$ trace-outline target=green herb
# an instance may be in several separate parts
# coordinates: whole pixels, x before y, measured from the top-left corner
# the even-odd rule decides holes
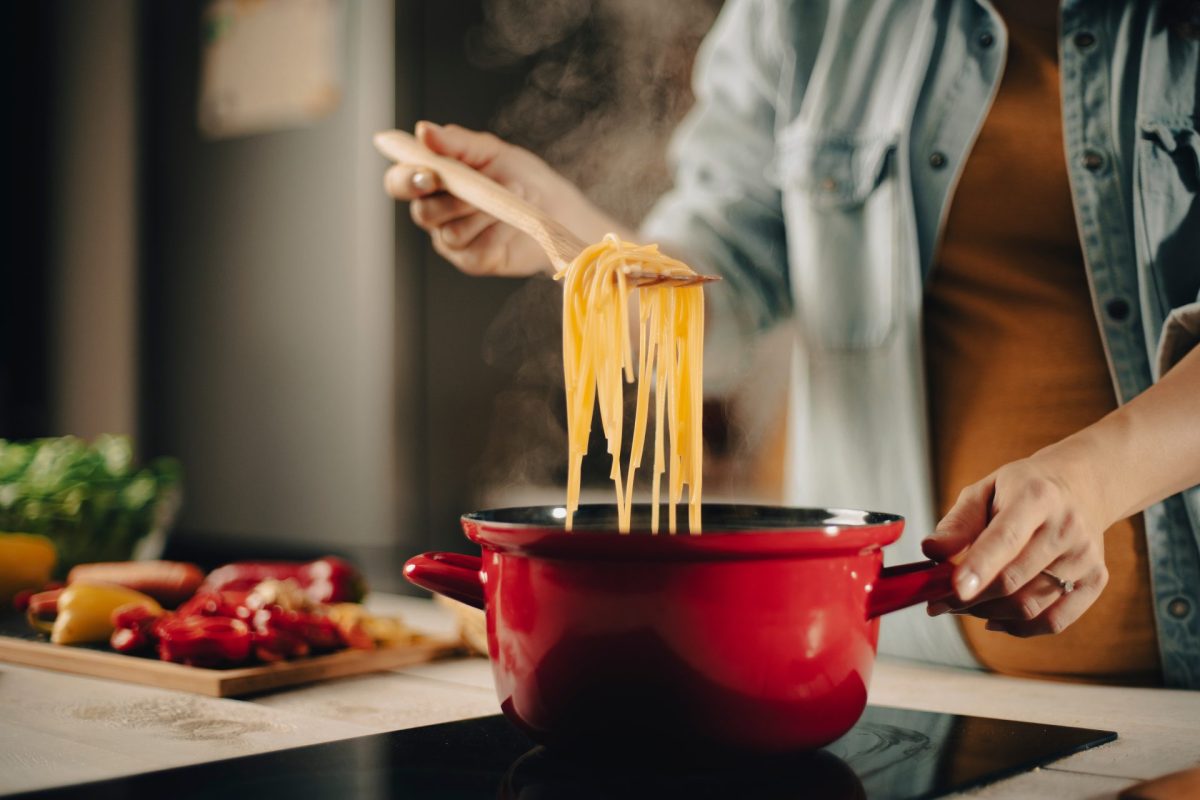
[[[26,442],[12,442],[0,439],[0,531],[38,533],[53,539],[59,551],[58,569],[63,574],[77,563],[130,559],[137,544],[154,531],[164,531],[170,524],[181,498],[181,467],[175,459],[159,458],[140,468],[135,464],[132,441],[127,436],[101,435],[90,444],[76,437],[45,438]]]

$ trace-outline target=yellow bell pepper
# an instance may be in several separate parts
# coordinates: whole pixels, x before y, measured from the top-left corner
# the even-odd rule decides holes
[[[26,589],[40,589],[49,581],[57,559],[56,549],[50,539],[40,535],[13,533],[0,533],[0,603],[7,606],[17,592]]]
[[[73,583],[64,589],[58,599],[58,612],[51,631],[51,642],[58,644],[70,644],[107,641],[115,629],[110,618],[114,610],[128,604],[141,604],[156,614],[162,612],[161,605],[145,594],[120,586],[96,583]]]

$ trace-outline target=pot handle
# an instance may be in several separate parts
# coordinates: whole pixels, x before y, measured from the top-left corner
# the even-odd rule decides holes
[[[480,557],[454,553],[433,552],[416,556],[408,560],[404,567],[404,575],[412,583],[423,588],[480,609],[485,608],[485,598],[482,577],[482,561]]]
[[[868,597],[867,610],[868,618],[873,618],[920,603],[939,599],[954,594],[951,579],[955,566],[952,562],[925,561],[883,568]]]

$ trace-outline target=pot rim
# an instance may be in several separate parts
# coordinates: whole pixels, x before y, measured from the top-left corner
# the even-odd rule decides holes
[[[812,508],[743,504],[703,504],[703,533],[693,536],[686,532],[687,506],[679,506],[680,534],[651,534],[646,527],[639,527],[638,521],[649,519],[649,504],[634,504],[634,529],[629,535],[619,534],[611,522],[616,507],[609,504],[581,504],[576,516],[576,529],[569,532],[561,527],[566,515],[564,506],[535,506],[492,509],[463,514],[461,521],[467,538],[489,551],[538,557],[579,558],[622,561],[755,559],[793,557],[817,557],[857,554],[878,550],[900,537],[905,519],[897,514],[838,508]],[[661,517],[665,529],[665,509]]]

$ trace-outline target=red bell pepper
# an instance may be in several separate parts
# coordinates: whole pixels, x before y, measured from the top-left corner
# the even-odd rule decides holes
[[[109,642],[118,652],[134,652],[156,646],[160,659],[202,667],[229,667],[254,659],[267,663],[345,648],[350,640],[333,618],[323,613],[289,607],[287,602],[259,586],[261,567],[287,566],[293,573],[286,578],[262,578],[270,584],[290,580],[320,594],[346,590],[349,566],[332,558],[306,565],[231,565],[216,572],[199,592],[173,612],[154,613],[140,607],[122,607],[113,612],[114,632]],[[305,606],[311,596],[307,593],[291,601]],[[295,569],[303,566],[305,578],[297,579]],[[211,579],[223,577],[229,579],[222,584]]]
[[[169,613],[157,612],[137,602],[118,607],[112,612],[111,619],[114,629],[110,639],[110,644],[114,650],[124,653],[130,653],[147,649],[158,640],[154,631],[158,623],[174,615]]]
[[[215,570],[208,575],[199,591],[226,591],[231,590],[250,591],[263,580],[272,579],[280,580],[293,579],[298,583],[313,603],[360,602],[365,596],[367,589],[363,576],[350,563],[338,558],[329,556],[307,563],[285,562],[240,562],[226,565]]]
[[[152,622],[163,615],[139,603],[130,603],[116,608],[111,614],[111,622],[115,628],[148,628]]]
[[[110,646],[118,652],[127,653],[136,652],[146,648],[150,643],[149,639],[143,629],[136,627],[116,628],[110,638]]]
[[[278,606],[269,606],[254,612],[253,625],[256,632],[260,631],[266,634],[275,630],[304,643],[314,651],[330,651],[346,647],[346,642],[335,622],[327,617],[306,612],[283,609]]]
[[[252,638],[249,627],[241,620],[224,617],[208,616],[176,617],[155,626],[155,632],[159,638],[158,651],[160,659],[200,667],[220,667],[237,665],[245,661],[250,653]]]
[[[199,616],[240,618],[245,619],[249,613],[245,606],[248,591],[214,591],[202,590],[180,606],[176,612],[179,617]]]
[[[252,636],[252,644],[255,655],[261,660],[269,663],[308,655],[310,651],[309,644],[293,633],[268,625],[256,626]]]

